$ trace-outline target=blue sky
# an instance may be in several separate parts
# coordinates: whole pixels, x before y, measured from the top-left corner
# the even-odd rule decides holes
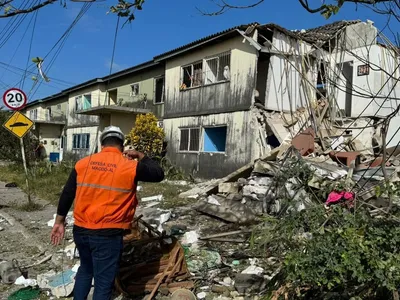
[[[220,16],[210,17],[201,15],[195,7],[207,10],[215,9],[214,3],[207,0],[146,0],[143,10],[136,13],[136,20],[119,29],[114,61],[113,71],[117,71],[151,59],[152,57],[205,36],[236,25],[254,22],[265,23],[276,23],[288,29],[307,29],[343,19],[349,20],[360,19],[364,21],[368,19],[373,20],[378,28],[383,28],[386,23],[386,17],[377,14],[366,8],[353,5],[346,5],[339,14],[326,21],[320,14],[311,14],[305,11],[296,0],[267,1],[255,8],[244,10],[232,10]],[[57,58],[47,74],[52,80],[48,83],[41,84],[35,93],[31,92],[29,102],[58,92],[69,86],[59,80],[77,84],[93,78],[103,76],[109,73],[114,35],[117,17],[111,14],[106,14],[109,6],[118,0],[106,0],[94,4],[74,28]],[[57,3],[39,10],[29,61],[34,56],[44,57],[72,22],[83,4],[67,1],[67,8],[63,8]],[[1,34],[0,39],[0,90],[2,95],[7,87],[19,85],[28,56],[33,22],[27,27],[33,15],[27,15],[23,22],[18,26],[5,45],[1,46]],[[28,94],[31,89],[33,82],[30,75],[25,80],[24,89]],[[0,31],[7,29],[10,19],[0,19]],[[399,23],[393,23],[391,27],[394,32],[400,32]],[[6,71],[4,64],[13,65]],[[50,61],[44,61],[44,69]],[[250,2],[242,0],[241,3]]]

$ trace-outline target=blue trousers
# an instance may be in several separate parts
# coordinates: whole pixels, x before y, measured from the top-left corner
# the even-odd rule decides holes
[[[91,288],[93,277],[94,279],[94,291],[93,300],[111,300],[114,283],[119,267],[119,263],[123,247],[123,236],[107,236],[87,235],[76,233],[74,233],[74,240],[80,256],[80,266],[77,273],[74,288],[74,300],[86,300]]]

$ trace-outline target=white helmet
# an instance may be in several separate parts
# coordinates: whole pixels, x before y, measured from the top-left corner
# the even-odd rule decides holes
[[[110,137],[116,137],[122,140],[123,143],[125,141],[125,137],[123,133],[119,127],[115,126],[109,126],[105,128],[100,137],[100,141],[103,142],[105,138]]]

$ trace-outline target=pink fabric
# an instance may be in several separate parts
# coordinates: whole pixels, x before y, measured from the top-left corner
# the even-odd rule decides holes
[[[349,201],[349,202],[354,200],[354,193],[350,192],[343,191],[337,192],[338,191],[333,191],[328,195],[328,199],[326,201],[326,205],[333,204],[340,202],[343,198],[345,201]]]

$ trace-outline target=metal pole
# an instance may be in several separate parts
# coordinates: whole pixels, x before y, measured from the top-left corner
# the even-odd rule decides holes
[[[31,203],[31,199],[29,186],[28,177],[28,172],[26,160],[25,154],[24,147],[23,139],[21,137],[20,139],[21,153],[22,157],[23,165],[25,173],[26,185],[27,190],[28,202]]]

